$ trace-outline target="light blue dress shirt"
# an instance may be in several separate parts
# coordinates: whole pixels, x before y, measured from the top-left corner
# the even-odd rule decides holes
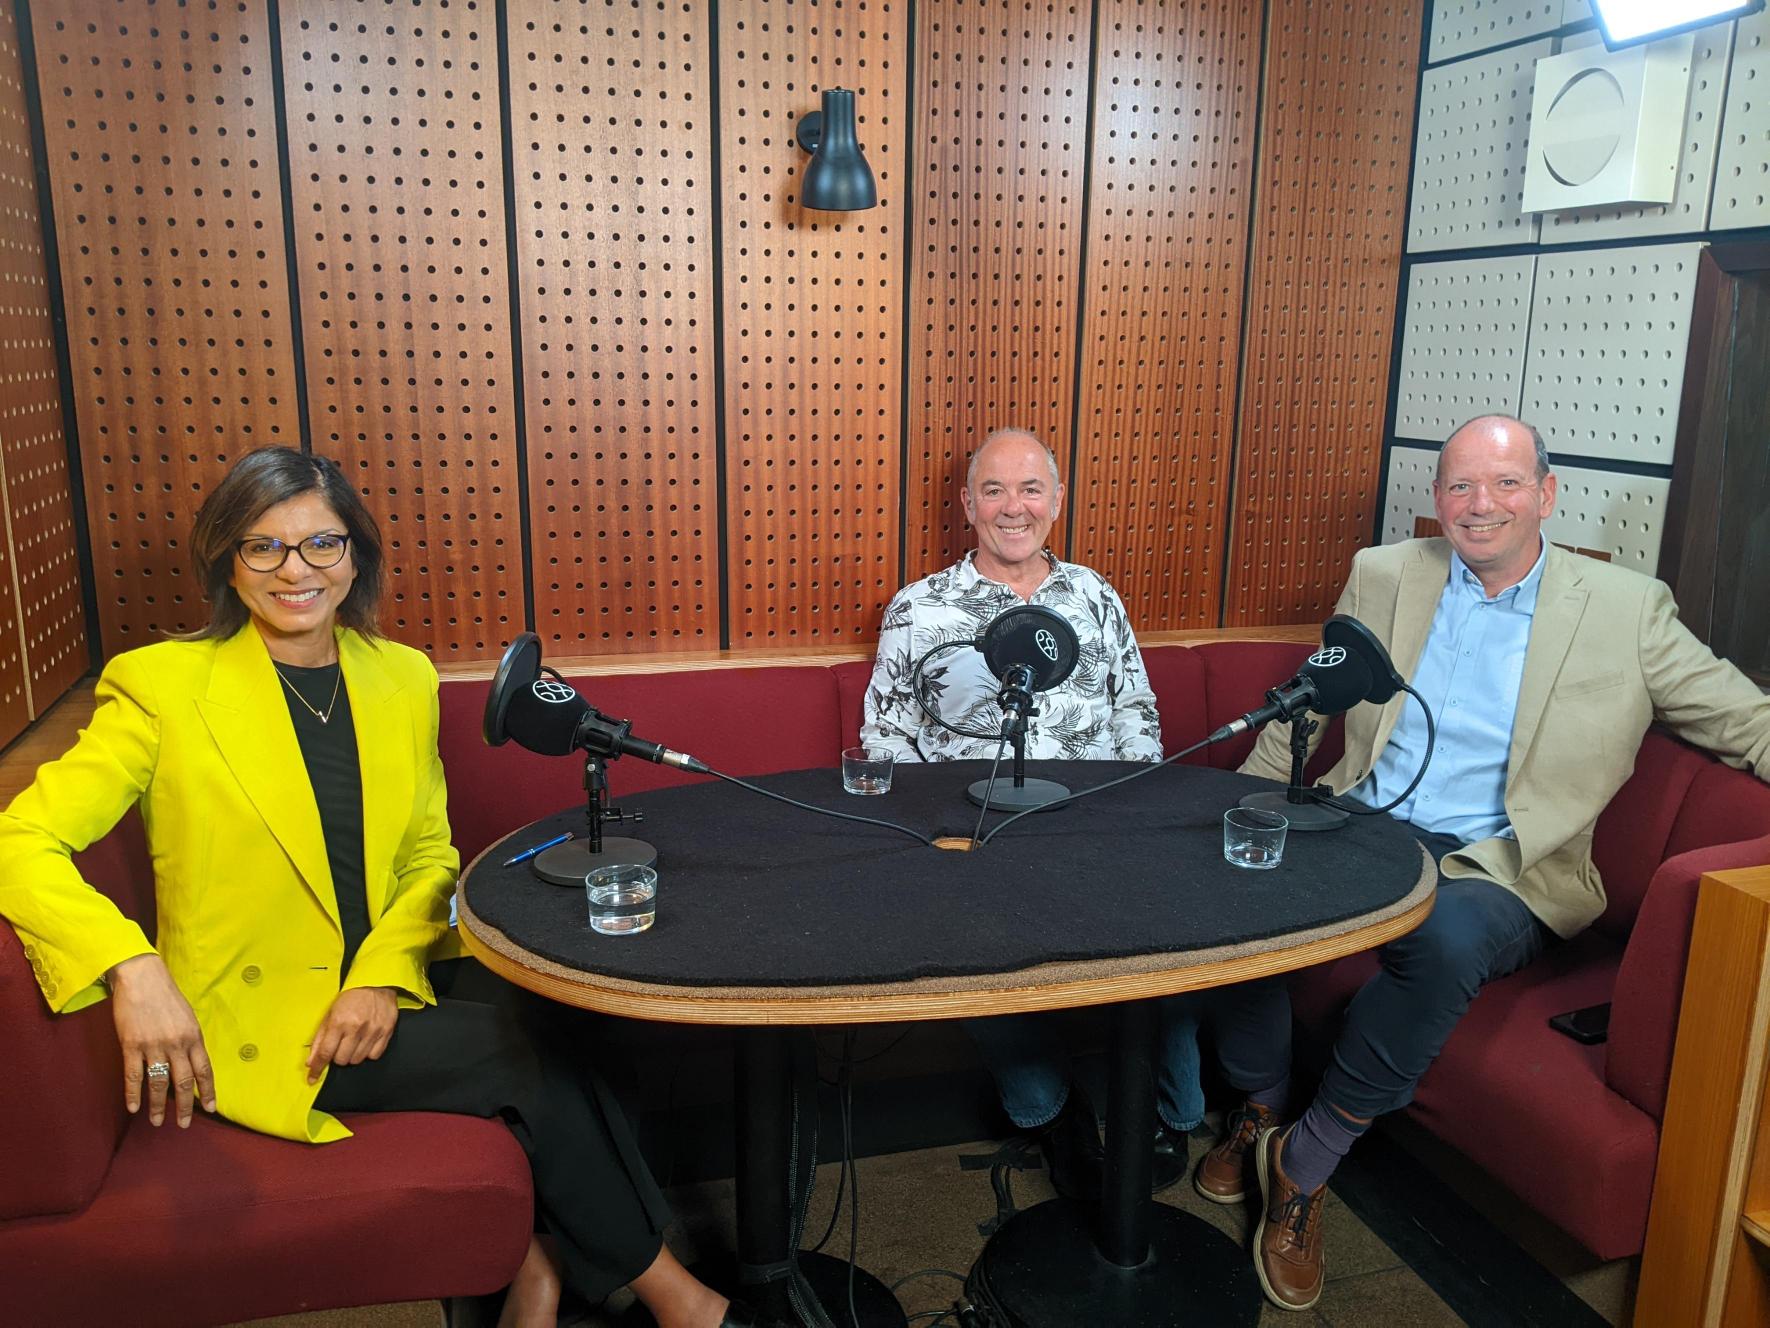
[[[1513,833],[1504,805],[1510,742],[1519,690],[1546,554],[1546,542],[1524,580],[1489,599],[1477,577],[1453,550],[1449,576],[1411,682],[1432,711],[1438,726],[1432,763],[1414,792],[1390,813],[1429,832],[1450,835],[1465,843]],[[1417,771],[1426,751],[1426,724],[1418,704],[1409,697],[1368,781],[1353,795],[1368,806],[1382,806],[1401,793]]]

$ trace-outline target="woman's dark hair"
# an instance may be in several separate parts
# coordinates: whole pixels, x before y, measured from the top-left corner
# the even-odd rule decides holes
[[[192,635],[192,639],[227,639],[248,622],[250,614],[230,583],[238,544],[268,509],[308,493],[318,493],[344,523],[349,540],[348,552],[356,571],[355,582],[338,608],[338,622],[372,639],[380,636],[377,619],[384,574],[383,552],[377,525],[334,461],[286,447],[263,447],[241,457],[201,505],[192,526],[191,547],[194,564],[210,603],[210,621]]]

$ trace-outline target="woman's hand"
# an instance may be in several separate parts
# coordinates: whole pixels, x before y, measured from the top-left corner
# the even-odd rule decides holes
[[[316,1083],[328,1064],[349,1065],[379,1058],[385,1050],[394,1031],[399,1012],[395,990],[389,987],[364,987],[344,990],[334,1001],[313,1038],[307,1065],[309,1084]]]
[[[115,1022],[122,1053],[126,1108],[136,1114],[142,1102],[144,1078],[150,1121],[158,1127],[164,1120],[168,1096],[174,1094],[178,1126],[188,1128],[199,1097],[207,1111],[216,1111],[216,1099],[211,1066],[195,1014],[158,954],[142,954],[116,964],[107,974]],[[148,1073],[149,1067],[167,1066],[164,1073]]]

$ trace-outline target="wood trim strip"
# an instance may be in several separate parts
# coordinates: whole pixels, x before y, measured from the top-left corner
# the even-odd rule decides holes
[[[579,973],[532,954],[474,915],[462,891],[458,894],[461,936],[469,952],[501,977],[555,1001],[605,1013],[660,1022],[730,1025],[794,1025],[915,1021],[1070,1008],[1148,998],[1247,981],[1326,962],[1375,947],[1418,926],[1430,912],[1435,898],[1436,870],[1424,854],[1421,878],[1409,895],[1374,919],[1296,943],[1263,950],[1242,946],[1176,955],[1151,955],[1082,964],[1048,965],[1011,974],[841,987],[696,988],[645,984]]]
[[[1742,1321],[1728,1310],[1730,1293],[1755,1293],[1760,1304],[1770,1298],[1770,1276],[1758,1260],[1737,1258],[1742,1213],[1760,1208],[1770,1188],[1770,1159],[1752,1160],[1754,1137],[1769,1138],[1764,1087],[1770,1026],[1770,866],[1704,875],[1700,886],[1667,1104],[1663,1122],[1636,1313],[1638,1323],[1735,1324]],[[1746,1203],[1747,1188],[1759,1201]]]

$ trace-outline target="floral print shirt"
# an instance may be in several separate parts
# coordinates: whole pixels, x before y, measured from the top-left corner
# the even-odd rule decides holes
[[[1026,754],[1029,759],[1110,759],[1155,761],[1161,758],[1161,734],[1154,696],[1123,603],[1105,579],[1087,567],[1061,562],[1046,551],[1051,571],[1029,602],[1057,611],[1076,627],[1081,651],[1075,670],[1061,685],[1035,695],[1036,712],[1027,729]],[[863,743],[889,748],[899,760],[992,759],[1000,740],[962,737],[930,719],[913,693],[916,662],[938,643],[973,640],[997,615],[1023,602],[1010,587],[980,575],[970,552],[956,564],[901,589],[886,606],[873,674],[864,700]],[[975,733],[1000,733],[1002,713],[996,699],[1001,686],[977,650],[960,646],[935,656],[924,669],[924,695],[948,723]]]

